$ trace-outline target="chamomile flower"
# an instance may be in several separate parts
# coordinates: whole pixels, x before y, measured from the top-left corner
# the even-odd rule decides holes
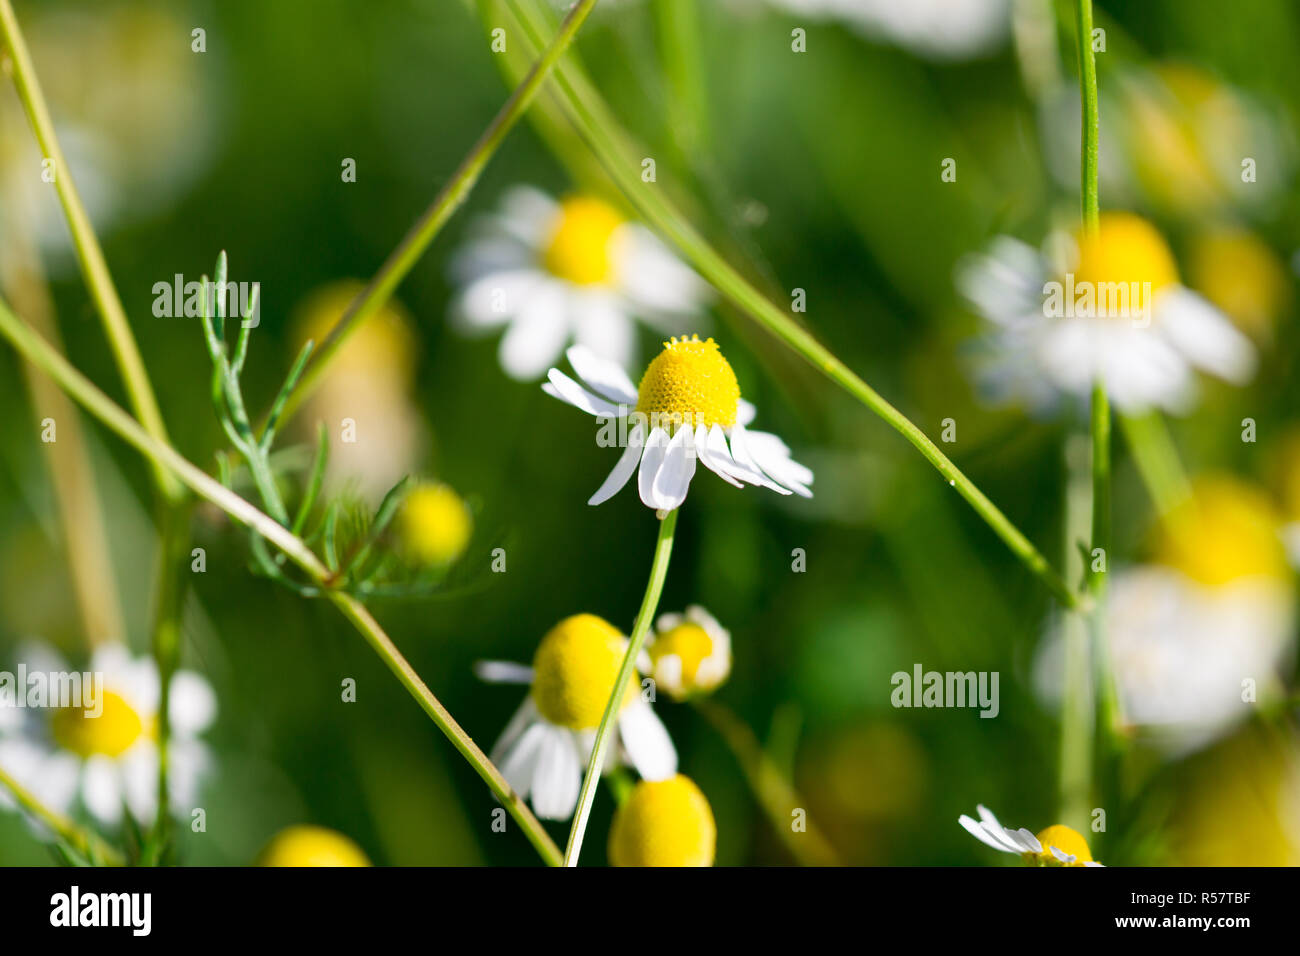
[[[264,867],[369,867],[371,863],[359,846],[347,836],[327,828],[313,825],[294,825],[281,830],[268,843],[259,856],[258,865]]]
[[[452,308],[452,318],[465,333],[488,333],[506,327],[499,348],[499,359],[505,373],[522,382],[536,379],[557,361],[565,346],[574,341],[619,364],[629,364],[636,356],[636,318],[665,333],[674,329],[683,317],[696,317],[708,296],[707,286],[643,226],[625,219],[617,209],[597,197],[577,195],[557,201],[533,188],[519,186],[505,193],[499,213],[479,219],[480,233],[454,259],[451,271],[462,288]]]
[[[729,675],[731,667],[731,649],[730,634],[702,607],[694,605],[687,607],[684,615],[672,613],[661,615],[647,638],[639,668],[655,680],[656,685],[675,699],[682,700],[695,694],[711,692],[723,683]]]
[[[553,367],[543,388],[549,394],[599,418],[617,419],[619,440],[626,446],[613,470],[587,504],[598,505],[615,495],[639,469],[638,488],[643,504],[660,511],[672,511],[684,502],[698,461],[728,483],[740,488],[746,483],[766,487],[781,494],[811,495],[812,471],[791,459],[789,447],[774,434],[746,429],[755,416],[755,407],[741,398],[736,376],[713,339],[673,337],[649,364],[637,388],[618,364],[598,357],[588,349],[576,345],[565,353],[583,385]]]
[[[1204,745],[1258,712],[1258,703],[1278,694],[1294,645],[1293,579],[1282,537],[1282,520],[1268,496],[1233,478],[1208,476],[1195,481],[1190,499],[1166,516],[1156,537],[1150,563],[1114,571],[1103,615],[1109,658],[1124,723],[1164,751],[1177,755]],[[1063,624],[1051,629],[1035,666],[1038,687],[1049,700],[1059,698],[1063,663]]]
[[[17,732],[0,739],[0,765],[53,809],[66,813],[79,803],[102,823],[117,824],[126,808],[136,821],[150,821],[156,813],[158,775],[157,718],[160,690],[157,668],[150,657],[133,658],[121,645],[99,649],[90,660],[89,672],[102,675],[101,713],[94,715],[79,705],[42,711]],[[216,699],[207,681],[195,672],[180,670],[173,676],[170,693],[169,790],[173,810],[187,813],[197,802],[200,782],[209,765],[209,753],[198,736],[215,719]],[[28,655],[28,669],[63,673],[69,669],[54,653],[42,650]]]
[[[464,552],[473,531],[473,520],[468,506],[456,492],[445,484],[422,483],[409,492],[396,516],[396,534],[402,548],[413,560],[422,566],[442,566],[453,562]]]
[[[530,801],[539,818],[565,819],[572,815],[577,801],[584,767],[627,648],[627,639],[609,623],[592,614],[578,614],[562,620],[542,638],[531,668],[509,662],[481,661],[475,668],[481,679],[496,683],[530,684],[530,692],[492,749],[491,758],[515,791]],[[678,757],[666,729],[640,694],[638,686],[630,683],[619,708],[615,761],[632,765],[645,780],[662,780],[676,773]]]
[[[1189,410],[1195,395],[1195,371],[1201,371],[1239,385],[1252,377],[1257,359],[1253,345],[1216,307],[1180,284],[1175,261],[1161,234],[1148,222],[1130,213],[1104,213],[1097,234],[1054,243],[1065,251],[1060,268],[1022,242],[1005,237],[996,240],[988,253],[969,258],[958,267],[957,281],[960,291],[992,326],[978,373],[994,400],[1020,400],[1039,408],[1052,404],[1062,394],[1085,399],[1098,379],[1115,405],[1128,413],[1155,407],[1178,413]]]
[[[616,812],[611,828],[608,847],[609,862],[616,867],[707,867],[713,865],[716,846],[716,825],[710,805],[699,787],[685,775],[677,774],[665,780],[639,782]]]
[[[1078,832],[1067,826],[1060,824],[1049,826],[1036,835],[1024,828],[1013,830],[1002,826],[992,812],[978,804],[979,822],[964,814],[959,817],[959,824],[981,842],[996,850],[1020,855],[1027,864],[1039,866],[1099,867],[1103,865],[1093,861],[1087,842]]]

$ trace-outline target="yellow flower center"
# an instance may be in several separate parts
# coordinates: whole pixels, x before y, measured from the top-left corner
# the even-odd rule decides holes
[[[618,809],[611,828],[608,849],[609,860],[615,867],[705,867],[713,865],[716,845],[716,824],[708,801],[695,783],[685,776],[679,774],[667,780],[639,782],[623,805]]]
[[[52,716],[52,734],[59,746],[84,758],[99,755],[118,757],[131,747],[147,730],[145,721],[119,694],[105,690],[102,695],[102,711],[98,717],[88,715],[82,707],[59,708]]]
[[[591,729],[598,726],[615,683],[626,648],[626,638],[605,620],[590,614],[580,614],[566,618],[549,631],[541,641],[534,659],[533,699],[543,717],[551,723],[577,730]],[[636,698],[639,686],[630,681],[621,706],[625,707]]]
[[[1147,221],[1130,213],[1110,212],[1101,216],[1098,232],[1091,235],[1077,235],[1078,259],[1073,272],[1077,300],[1082,289],[1091,289],[1094,315],[1111,318],[1141,318],[1147,314],[1156,295],[1162,288],[1178,283],[1178,273],[1172,254],[1160,233]]]
[[[706,629],[695,623],[683,623],[656,637],[649,651],[652,661],[656,663],[665,656],[674,655],[680,659],[683,684],[689,687],[694,684],[701,663],[713,653],[713,641]]]
[[[612,236],[624,220],[612,206],[598,198],[579,196],[564,199],[543,255],[543,264],[550,273],[575,284],[590,285],[608,282],[613,275]]]
[[[367,867],[372,865],[359,846],[346,836],[326,828],[312,825],[295,825],[287,828],[276,834],[263,850],[258,860],[259,865],[265,867]]]
[[[702,341],[696,336],[672,339],[664,344],[664,350],[650,362],[640,382],[636,410],[649,418],[650,424],[672,430],[681,424],[730,427],[736,421],[740,390],[735,374],[712,338]]]
[[[1038,854],[1028,853],[1024,854],[1027,861],[1041,866],[1066,866],[1052,854],[1050,847],[1054,846],[1063,852],[1077,857],[1074,866],[1081,866],[1086,862],[1093,862],[1089,848],[1084,838],[1076,831],[1068,826],[1057,824],[1046,828],[1036,835],[1042,847],[1042,852]]]
[[[1264,494],[1229,477],[1215,477],[1197,481],[1191,497],[1166,517],[1156,549],[1156,560],[1178,570],[1194,580],[1211,587],[1223,586],[1243,578],[1266,577],[1287,581],[1290,575],[1285,547],[1279,535],[1280,519],[1271,502]]]
[[[411,491],[403,503],[398,516],[397,533],[407,553],[422,565],[440,565],[450,563],[462,554],[472,534],[472,520],[469,510],[458,494],[448,486],[440,484],[423,484]]]
[[[1258,339],[1265,339],[1271,334],[1276,318],[1285,310],[1291,289],[1285,266],[1266,242],[1249,231],[1227,228],[1213,231],[1201,236],[1193,248],[1189,270],[1194,287],[1226,313],[1244,332]]]

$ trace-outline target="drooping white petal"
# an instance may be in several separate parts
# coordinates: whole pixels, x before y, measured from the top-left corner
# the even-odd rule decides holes
[[[635,406],[638,396],[636,388],[622,366],[616,362],[600,356],[583,343],[571,347],[566,351],[566,355],[580,380],[593,391],[612,402]]]
[[[530,792],[543,743],[549,732],[554,732],[557,728],[552,727],[539,720],[529,724],[523,732],[503,756],[503,760],[495,761],[505,779],[520,796],[526,798]]]
[[[501,340],[498,354],[503,370],[510,376],[520,381],[535,380],[557,361],[569,334],[569,323],[566,313],[565,290],[558,282],[542,282],[535,286]]]
[[[594,506],[602,504],[623,488],[634,472],[643,452],[645,431],[643,425],[638,422],[628,434],[627,444],[618,461],[598,490],[588,499],[588,504]]]
[[[641,458],[638,476],[638,490],[641,499],[646,506],[657,510],[663,507],[654,486],[655,479],[663,463],[669,441],[668,433],[663,428],[655,427],[650,433],[646,441],[645,448]]]
[[[509,721],[491,750],[490,759],[499,767],[527,727],[541,720],[531,693],[526,695],[524,700]]]
[[[649,704],[639,698],[626,706],[618,718],[619,733],[629,761],[643,779],[652,781],[668,779],[677,772],[677,754],[667,730]]]
[[[743,487],[742,483],[731,474],[728,467],[729,461],[729,453],[724,459],[713,450],[714,444],[719,443],[725,452],[725,438],[719,425],[712,426],[718,436],[715,443],[711,431],[701,424],[696,427],[695,436],[695,446],[701,462],[709,469],[724,480],[738,488]]]
[[[558,727],[546,727],[547,733],[543,736],[533,777],[531,802],[537,815],[544,819],[562,820],[571,816],[576,806],[581,783],[582,770],[573,733]]]
[[[813,476],[811,470],[791,459],[788,447],[776,436],[769,433],[747,430],[745,437],[749,451],[762,470],[778,482],[804,497],[812,498],[812,491],[806,486],[812,482]]]
[[[696,457],[693,439],[694,432],[687,426],[679,429],[670,442],[663,462],[654,480],[654,492],[660,503],[659,507],[665,510],[672,510],[680,506],[684,501],[696,469]]]
[[[777,483],[762,472],[761,468],[754,459],[748,448],[746,431],[744,427],[739,424],[733,427],[730,437],[730,444],[731,456],[737,465],[760,478],[758,483],[781,494],[791,494],[790,490]]]
[[[533,678],[534,672],[532,667],[512,661],[482,660],[474,662],[473,671],[479,679],[489,683],[531,685]]]
[[[556,368],[551,368],[548,373],[549,382],[542,387],[544,391],[592,415],[600,417],[620,417],[620,410],[618,406],[590,392]]]

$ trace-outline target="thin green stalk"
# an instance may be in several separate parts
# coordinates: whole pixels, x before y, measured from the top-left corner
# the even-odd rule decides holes
[[[609,743],[631,677],[659,602],[670,559],[678,510],[674,509],[661,518],[650,574],[642,604],[635,620],[629,643],[599,726],[581,790],[564,857],[564,865],[570,867],[577,865],[590,812]]]
[[[509,132],[524,114],[554,66],[575,37],[598,0],[578,0],[526,76],[497,114],[426,211],[415,223],[325,338],[305,371],[300,386],[288,400],[282,416],[287,420],[316,388],[325,370],[351,333],[384,305],[442,228],[468,196],[481,173]]]
[[[101,317],[118,369],[124,381],[132,409],[149,434],[161,442],[167,442],[167,431],[128,320],[55,132],[53,123],[25,42],[9,0],[0,1],[0,47],[7,47],[13,64],[13,81],[42,153],[51,162],[56,191],[66,216],[84,278]],[[183,492],[175,477],[166,471],[155,469],[155,477],[159,490],[169,501],[180,497]]]
[[[563,92],[569,116],[608,173],[640,215],[681,251],[700,273],[731,302],[905,437],[969,504],[1035,576],[1068,608],[1084,603],[1029,540],[916,425],[854,373],[783,310],[769,300],[715,251],[696,229],[687,222],[660,188],[642,182],[640,159],[626,146],[626,138],[606,105],[580,71],[563,62],[556,68],[555,81]],[[509,0],[510,6],[536,46],[543,33],[543,17],[524,8],[518,0]]]
[[[169,445],[151,436],[129,415],[36,334],[0,300],[0,333],[31,363],[46,373],[82,406],[160,469],[168,470],[187,487],[280,549],[324,591],[325,595],[356,628],[445,735],[472,766],[524,830],[527,837],[548,865],[560,864],[560,852],[535,817],[494,766],[434,696],[365,607],[354,596],[328,588],[331,574],[307,545],[291,531],[194,465]]]
[[[700,698],[692,702],[696,710],[704,716],[722,738],[734,755],[751,790],[769,819],[775,831],[795,859],[803,866],[841,866],[833,848],[805,815],[805,831],[796,833],[792,826],[792,810],[807,809],[806,803],[787,781],[764,751],[753,731],[728,708],[715,700]]]
[[[1160,516],[1166,516],[1191,495],[1191,487],[1166,422],[1160,412],[1154,410],[1137,416],[1118,415],[1120,426],[1141,477]]]
[[[20,806],[88,859],[98,859],[111,866],[121,866],[126,863],[121,854],[93,833],[79,827],[67,818],[44,806],[35,796],[4,770],[0,767],[0,782],[13,796]]]
[[[1091,678],[1092,670],[1088,615],[1066,609],[1062,616],[1062,673],[1061,730],[1058,771],[1060,810],[1060,821],[1083,833],[1087,825],[1092,804],[1092,783],[1094,764],[1095,705]],[[1064,450],[1066,476],[1064,552],[1063,561],[1070,580],[1086,580],[1088,559],[1077,547],[1090,538],[1091,494],[1090,440],[1085,434],[1077,433],[1068,437]]]

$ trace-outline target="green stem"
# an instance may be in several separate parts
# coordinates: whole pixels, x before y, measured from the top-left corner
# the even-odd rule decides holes
[[[88,859],[98,859],[111,866],[122,866],[126,861],[119,852],[105,843],[96,835],[77,826],[67,818],[46,807],[30,792],[0,767],[0,783],[12,794],[19,805]]]
[[[642,217],[677,247],[704,277],[730,301],[906,438],[938,471],[1036,577],[1067,607],[1080,606],[1081,600],[1019,529],[971,482],[925,433],[840,361],[814,337],[756,289],[687,222],[660,189],[642,183],[640,159],[628,149],[624,135],[609,110],[585,77],[568,63],[558,65],[555,76],[570,117],[611,178]],[[510,6],[536,46],[540,41],[542,16],[534,9],[532,18],[519,0],[509,0]]]
[[[1059,763],[1060,821],[1084,833],[1091,804],[1094,760],[1094,730],[1096,718],[1091,676],[1092,670],[1088,615],[1068,610],[1062,615],[1063,666]],[[1090,539],[1091,497],[1090,440],[1084,433],[1072,433],[1066,440],[1064,452],[1066,473],[1064,565],[1071,580],[1086,580],[1088,558],[1076,546]]]
[[[0,47],[7,47],[12,60],[14,85],[44,157],[52,163],[54,186],[65,213],[84,277],[99,312],[119,371],[124,381],[132,409],[149,434],[160,442],[167,442],[167,431],[128,320],[55,132],[53,123],[28,51],[9,0],[0,1]],[[180,484],[165,470],[155,469],[156,485],[166,499],[175,500],[183,494]]]
[[[692,702],[696,710],[703,715],[732,751],[750,788],[769,819],[775,831],[795,859],[803,866],[837,866],[841,864],[833,849],[807,816],[807,804],[782,775],[763,749],[753,731],[730,710],[716,700],[697,698]],[[805,830],[797,833],[792,826],[792,812],[797,809],[805,810]]]
[[[323,590],[326,596],[356,628],[445,735],[467,760],[525,831],[528,838],[548,865],[559,865],[562,856],[541,825],[495,767],[434,696],[364,606],[354,596],[328,588],[331,574],[306,544],[291,531],[194,465],[169,445],[151,436],[129,415],[36,334],[0,300],[0,335],[9,340],[23,357],[47,374],[96,418],[159,468],[174,474],[179,481],[281,550]]]
[[[577,865],[590,812],[609,743],[631,677],[659,602],[670,559],[678,510],[674,509],[662,517],[648,583],[620,669],[600,723],[580,794],[564,857],[564,865],[571,867]]]
[[[324,372],[351,333],[384,305],[442,228],[468,196],[482,171],[510,131],[526,111],[552,69],[570,44],[598,0],[578,0],[548,45],[428,208],[412,227],[322,342],[306,369],[299,387],[289,399],[282,416],[287,420],[317,387]]]

